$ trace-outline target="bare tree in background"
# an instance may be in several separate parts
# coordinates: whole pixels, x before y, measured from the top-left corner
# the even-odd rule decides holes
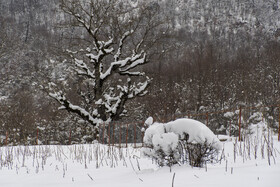
[[[65,85],[64,90],[55,83],[49,83],[50,91],[50,96],[58,101],[61,106],[60,109],[64,109],[79,116],[83,120],[94,127],[93,133],[94,139],[98,139],[98,125],[102,123],[118,120],[126,114],[125,106],[128,101],[138,97],[144,96],[150,83],[150,79],[139,67],[149,62],[148,53],[149,48],[157,41],[156,30],[160,24],[159,19],[156,15],[157,8],[150,4],[136,7],[129,4],[129,2],[113,0],[114,1],[94,0],[87,1],[61,0],[61,9],[71,17],[69,25],[73,28],[82,30],[84,34],[75,37],[79,39],[77,43],[70,49],[66,50],[71,59],[66,61],[69,66],[68,71],[78,77],[76,87],[78,93],[74,96],[66,79],[61,81]]]

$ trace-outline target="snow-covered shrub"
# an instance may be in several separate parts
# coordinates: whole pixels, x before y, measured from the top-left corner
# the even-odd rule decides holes
[[[142,150],[144,154],[157,160],[159,166],[163,166],[166,165],[170,166],[176,164],[179,157],[178,150],[178,140],[179,142],[178,136],[174,133],[170,132],[168,133],[156,134],[152,137],[152,141],[148,148]]]
[[[195,143],[197,144],[191,143],[187,143],[183,144],[186,146],[179,152],[184,153],[182,156],[183,158],[187,158],[190,165],[194,167],[203,167],[204,164],[209,162],[213,162],[216,158],[218,151],[216,148],[211,145],[210,146],[206,140],[204,143]]]
[[[160,166],[168,165],[169,166],[179,163],[182,164],[186,162],[193,166],[198,167],[202,167],[205,162],[212,161],[215,155],[222,147],[220,142],[211,130],[206,126],[200,122],[190,119],[179,119],[166,123],[154,123],[147,128],[145,132],[144,139],[144,148],[142,149],[142,153],[147,156],[155,159]]]

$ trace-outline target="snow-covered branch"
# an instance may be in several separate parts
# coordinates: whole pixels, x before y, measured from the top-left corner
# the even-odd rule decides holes
[[[57,100],[61,105],[60,109],[64,109],[70,112],[76,113],[78,115],[82,118],[87,121],[92,125],[96,127],[98,127],[98,124],[102,123],[103,121],[97,118],[97,116],[93,116],[87,111],[81,107],[76,105],[74,105],[70,102],[66,98],[63,94],[62,91],[57,91],[59,92],[49,93],[49,96]]]
[[[132,31],[128,31],[126,32],[125,32],[120,40],[117,52],[116,53],[114,56],[114,58],[115,62],[119,61],[120,55],[121,57],[121,52],[124,44],[124,40],[131,34],[134,32]]]
[[[86,75],[88,78],[95,79],[95,74],[94,76],[95,72],[93,71],[95,70],[91,71],[83,60],[80,60],[76,58],[74,60],[76,67],[80,68],[79,69],[75,69],[76,72],[80,75]]]
[[[125,104],[127,100],[132,99],[138,96],[143,96],[147,93],[147,89],[150,83],[150,78],[146,77],[147,80],[145,82],[136,84],[132,84],[130,78],[128,78],[127,83],[128,84],[124,86],[118,85],[117,88],[120,94],[116,95],[115,93],[113,88],[112,87],[108,93],[104,95],[104,103],[106,108],[106,112],[110,114],[110,118],[114,120],[116,118],[124,114]]]
[[[136,67],[137,66],[141,65],[145,63],[146,63],[146,53],[142,52],[141,55],[143,54],[144,55],[140,58],[136,59],[132,61],[130,62],[132,63],[127,63],[127,66],[121,69],[120,68],[120,72],[126,72]]]
[[[139,97],[146,95],[147,93],[147,89],[149,86],[151,82],[151,79],[148,78],[150,77],[146,77],[147,80],[145,82],[141,83],[141,82],[136,85],[135,83],[132,87],[131,85],[130,92],[130,94],[128,96],[129,99],[135,98],[137,96],[141,96]]]
[[[146,54],[144,53],[139,53],[141,54],[132,55],[132,57],[128,57],[123,60],[115,61],[117,62],[112,62],[109,68],[103,74],[101,71],[101,75],[100,78],[104,80],[111,75],[114,71],[120,74],[129,74],[128,71],[134,68],[139,65],[146,63]],[[138,73],[134,73],[135,77],[137,74]],[[141,75],[140,73],[137,75]]]

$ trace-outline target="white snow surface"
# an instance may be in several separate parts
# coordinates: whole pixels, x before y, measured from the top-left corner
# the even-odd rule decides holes
[[[268,164],[267,150],[264,148],[264,158],[262,158],[261,149],[261,143],[257,144],[258,148],[257,157],[255,160],[253,152],[249,158],[247,151],[240,153],[248,148],[244,142],[237,142],[237,148],[236,161],[234,161],[234,148],[235,140],[223,143],[224,151],[223,149],[224,156],[220,163],[212,164],[208,164],[207,168],[193,168],[187,165],[179,166],[173,166],[170,171],[169,167],[158,168],[152,160],[141,157],[139,149],[132,148],[130,144],[128,148],[115,148],[97,144],[83,145],[57,146],[30,146],[0,147],[0,187],[67,187],[128,187],[168,187],[172,186],[172,179],[175,172],[174,187],[184,187],[188,186],[203,187],[237,187],[249,186],[260,187],[275,187],[279,185],[280,163],[280,142],[277,141],[277,136],[273,136],[274,162],[271,156],[271,165]],[[96,157],[97,151],[100,157]],[[255,149],[250,146],[251,151]]]
[[[110,186],[115,187],[168,187],[172,186],[172,179],[175,174],[174,187],[184,187],[188,186],[201,187],[245,187],[249,186],[260,187],[274,187],[279,186],[280,180],[280,141],[278,141],[278,136],[266,127],[265,121],[257,124],[252,124],[251,127],[252,134],[247,136],[245,142],[239,142],[238,138],[230,137],[227,141],[222,143],[223,150],[219,153],[218,157],[221,158],[219,163],[209,164],[204,168],[195,168],[188,165],[165,167],[160,168],[150,159],[142,156],[139,148],[134,148],[130,144],[128,148],[124,148],[125,144],[121,148],[98,144],[88,144],[63,146],[59,145],[19,146],[6,146],[0,147],[0,187],[93,187],[106,187]],[[163,125],[155,122],[149,129],[149,131],[160,132],[155,135],[154,141],[169,141],[169,145],[176,142],[176,138],[175,133],[164,133]],[[175,121],[168,124],[176,122],[175,129],[181,129],[179,127],[182,123]],[[6,136],[0,137],[2,144]],[[202,129],[202,125],[197,125]]]

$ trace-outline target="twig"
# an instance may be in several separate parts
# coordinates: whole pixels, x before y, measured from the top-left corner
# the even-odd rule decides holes
[[[89,178],[93,181],[94,181],[92,177],[88,174],[87,174]]]
[[[172,187],[174,187],[174,183],[175,175],[176,173],[173,174],[172,183]]]

